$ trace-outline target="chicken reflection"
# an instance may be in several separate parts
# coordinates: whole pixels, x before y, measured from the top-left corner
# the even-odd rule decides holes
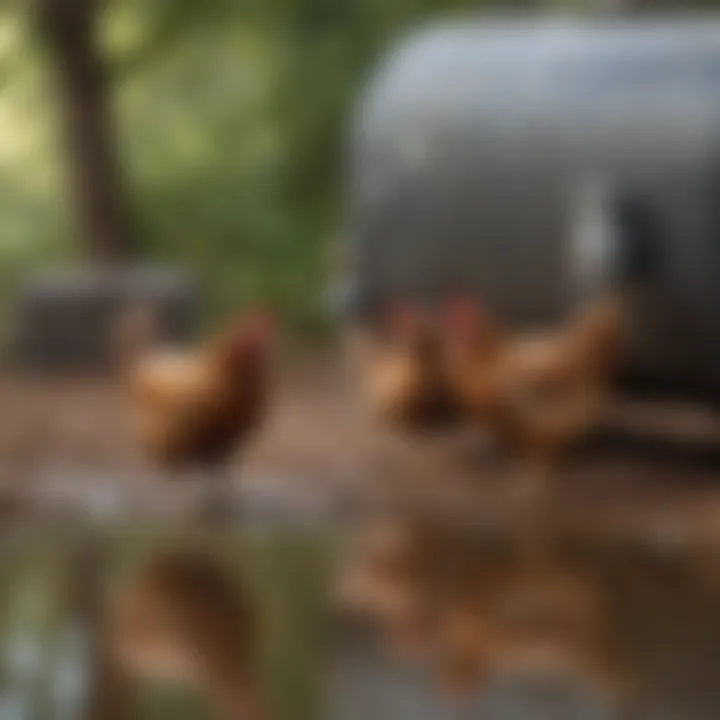
[[[371,618],[392,651],[404,659],[432,664],[439,686],[453,694],[469,692],[498,676],[562,677],[583,684],[604,695],[616,697],[619,692],[619,673],[607,626],[608,615],[599,586],[581,567],[553,551],[551,542],[531,554],[523,538],[498,542],[474,527],[413,519],[387,518],[363,527],[338,582],[338,597],[342,607]]]
[[[130,677],[167,679],[185,683],[197,688],[213,701],[221,717],[260,720],[266,717],[262,695],[255,671],[257,649],[255,612],[251,596],[245,590],[215,557],[196,548],[161,553],[151,560],[128,583],[119,595],[112,613],[109,631],[118,663]]]

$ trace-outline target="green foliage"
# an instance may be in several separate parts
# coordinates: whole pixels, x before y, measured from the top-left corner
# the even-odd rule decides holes
[[[209,289],[213,310],[220,315],[248,302],[267,301],[281,308],[293,323],[306,328],[317,320],[323,275],[323,248],[339,217],[344,132],[353,102],[378,53],[411,23],[431,13],[474,4],[466,0],[444,3],[439,0],[306,0],[300,3],[281,0],[153,0],[112,0],[101,28],[116,93],[118,135],[144,252],[148,257],[193,266]],[[11,141],[0,143],[0,258],[0,287],[8,288],[14,278],[41,262],[73,257],[75,252],[64,161],[51,63],[34,41],[20,4],[0,11],[0,129]]]
[[[115,53],[114,64],[120,90],[121,126],[148,253],[177,260],[195,266],[214,286],[215,308],[222,312],[261,299],[279,305],[297,325],[312,322],[318,315],[318,289],[322,284],[323,248],[338,218],[344,133],[356,93],[379,52],[411,22],[441,4],[424,0],[372,0],[362,3],[346,0],[307,0],[299,4],[278,1],[237,3],[215,0],[205,5],[163,2],[142,22],[137,22],[147,5],[125,3],[115,22],[135,23],[144,35]]]
[[[62,184],[56,150],[58,143],[52,118],[54,103],[41,57],[32,47],[29,25],[19,3],[9,3],[0,9],[0,219],[0,288],[8,288],[15,277],[45,258],[55,258],[70,241],[68,234],[57,229],[63,226],[64,207],[61,195]]]
[[[246,303],[261,300],[277,304],[294,324],[306,328],[319,318],[319,292],[323,279],[323,251],[342,210],[343,141],[355,100],[379,56],[416,23],[491,3],[472,0],[148,0],[109,0],[101,28],[116,92],[118,136],[145,255],[194,267],[208,288],[216,317]],[[52,91],[52,67],[30,34],[22,2],[14,1],[0,7],[0,228],[0,289],[40,261],[72,257],[75,250],[58,124],[58,102]],[[535,7],[587,6],[560,0],[524,0],[514,6]]]

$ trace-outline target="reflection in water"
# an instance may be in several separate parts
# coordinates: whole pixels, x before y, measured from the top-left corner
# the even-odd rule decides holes
[[[146,676],[183,682],[197,687],[211,698],[224,717],[257,720],[263,715],[254,667],[256,652],[256,625],[253,603],[229,572],[213,557],[202,551],[177,549],[157,556],[133,578],[121,593],[114,612],[111,631],[117,656],[125,670],[138,677]]]
[[[202,528],[93,534],[60,532],[53,526],[21,533],[5,532],[0,540],[4,563],[0,564],[0,720],[79,720],[85,718],[136,720],[179,720],[222,719],[228,694],[243,706],[243,720],[253,720],[251,702],[259,694],[271,717],[307,720],[321,717],[320,669],[327,657],[318,642],[324,611],[323,595],[330,557],[322,539],[313,532],[266,532],[255,527],[220,533]],[[259,614],[255,637],[255,611]]]
[[[374,717],[454,717],[452,708],[473,706],[481,717],[546,717],[582,717],[614,715],[632,704],[639,718],[651,717],[694,718],[716,717],[720,699],[711,668],[717,669],[716,649],[720,646],[720,625],[715,621],[716,588],[707,582],[709,564],[703,561],[701,574],[692,558],[664,556],[660,549],[596,541],[574,542],[538,528],[534,548],[526,536],[502,536],[462,524],[415,518],[385,520],[365,527],[354,544],[338,585],[342,608],[370,620],[381,646],[366,633],[341,648],[336,693],[338,719],[359,717],[359,707]],[[373,700],[359,700],[360,685]]]
[[[434,659],[442,683],[447,689],[463,691],[499,672],[545,673],[551,671],[582,675],[582,679],[606,686],[610,676],[609,650],[604,647],[605,610],[596,587],[580,568],[551,553],[527,555],[519,545],[497,546],[489,550],[486,538],[472,529],[456,526],[388,522],[368,528],[342,582],[342,599],[374,616],[393,649],[407,656],[409,651]]]

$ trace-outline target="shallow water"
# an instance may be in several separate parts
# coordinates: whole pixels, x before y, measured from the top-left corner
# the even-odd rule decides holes
[[[127,572],[153,552],[175,546],[175,542],[201,542],[226,557],[239,572],[256,601],[263,626],[260,669],[275,719],[309,720],[321,717],[320,681],[322,657],[317,637],[322,634],[323,595],[328,569],[326,543],[312,533],[285,533],[277,530],[270,533],[262,532],[226,533],[130,532],[113,537],[108,589],[111,596]],[[90,661],[87,628],[75,623],[67,603],[71,556],[77,539],[72,533],[63,538],[39,532],[25,539],[21,547],[7,548],[0,583],[0,719],[5,720],[74,720],[86,717]],[[121,716],[132,720],[171,718],[175,720],[198,720],[215,717],[205,701],[195,693],[179,685],[146,682],[134,687]]]
[[[619,716],[641,720],[715,720],[720,714],[720,565],[715,554],[645,546],[637,542],[592,540],[568,549],[573,565],[592,577],[601,594],[617,663],[627,684],[626,703],[615,707],[609,697],[560,678],[532,681],[499,672],[466,696],[449,698],[440,688],[432,660],[415,664],[402,661],[386,644],[376,626],[331,607],[328,594],[332,579],[342,566],[338,548],[347,538],[343,531],[303,527],[271,528],[204,535],[204,541],[228,554],[259,600],[264,627],[261,665],[276,719],[309,720],[326,717],[335,720],[422,720],[475,718],[493,720],[599,720]],[[86,645],[70,619],[67,604],[68,559],[77,539],[46,530],[0,545],[0,719],[70,720],[83,717],[83,694],[87,673]],[[131,720],[197,720],[214,717],[203,699],[183,688],[149,683],[137,688],[127,715]],[[174,545],[181,533],[138,531],[114,537],[111,579],[115,582],[151,551]],[[496,562],[494,544],[478,549],[478,562]]]
[[[339,627],[336,637],[335,671],[331,704],[333,720],[395,720],[399,718],[458,720],[469,717],[506,720],[584,720],[620,717],[642,720],[715,720],[720,712],[720,585],[717,581],[720,567],[713,559],[680,554],[671,556],[652,550],[601,544],[594,547],[573,548],[574,567],[593,578],[606,612],[607,636],[623,692],[615,696],[560,674],[527,674],[498,671],[490,674],[479,687],[462,695],[450,695],[441,688],[433,657],[408,662],[395,653],[383,634],[365,620],[354,630]]]

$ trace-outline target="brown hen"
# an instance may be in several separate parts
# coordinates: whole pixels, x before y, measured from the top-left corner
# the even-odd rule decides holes
[[[456,400],[472,419],[486,426],[517,447],[532,464],[534,470],[547,469],[560,458],[572,443],[592,429],[599,420],[607,397],[623,325],[623,304],[618,297],[601,299],[581,311],[563,328],[541,335],[514,335],[502,328],[470,301],[455,301],[446,307],[444,318],[445,339],[444,366]]]
[[[442,428],[451,424],[458,419],[457,407],[452,401],[442,372],[439,339],[431,320],[418,308],[408,305],[394,308],[389,312],[380,330],[371,336],[367,334],[356,336],[358,343],[354,348],[359,370],[362,396],[373,416],[392,427],[404,430],[416,431]]]

